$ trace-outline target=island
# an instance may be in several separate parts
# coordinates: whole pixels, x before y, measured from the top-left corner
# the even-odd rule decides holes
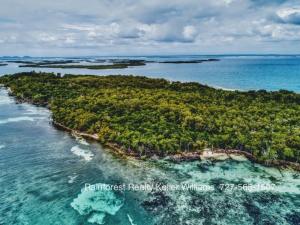
[[[77,63],[80,61],[74,60],[46,60],[36,61],[20,60],[10,60],[6,62],[11,63],[18,63],[22,64],[37,65],[44,65],[61,64]]]
[[[284,90],[269,92],[264,90],[243,92],[217,89],[194,82],[185,83],[137,76],[113,75],[109,76],[71,75],[62,76],[54,73],[38,73],[33,71],[4,76],[0,78],[0,84],[8,88],[13,96],[20,102],[26,102],[47,107],[52,111],[53,124],[70,131],[74,131],[81,135],[97,140],[115,150],[142,158],[152,157],[181,156],[189,155],[193,157],[206,149],[229,152],[241,152],[257,161],[268,164],[280,164],[284,162],[297,168],[300,157],[300,94]]]
[[[95,70],[110,69],[122,69],[135,66],[142,66],[146,65],[146,61],[142,60],[120,60],[114,59],[112,60],[107,60],[112,64],[97,64],[93,65],[89,64],[69,64],[72,63],[78,63],[78,62],[70,60],[62,61],[47,61],[31,63],[26,63],[18,66],[21,67],[44,68],[50,68],[71,69],[91,69]],[[93,63],[99,63],[99,62],[103,63],[103,61],[97,61]]]

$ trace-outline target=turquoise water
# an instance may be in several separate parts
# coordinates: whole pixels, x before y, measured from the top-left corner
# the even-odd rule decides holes
[[[218,161],[213,163],[209,161],[201,161],[176,164],[161,160],[138,161],[134,160],[125,160],[115,156],[108,150],[96,143],[84,140],[65,132],[55,129],[50,122],[50,114],[48,110],[27,104],[15,104],[14,100],[8,96],[6,90],[0,89],[0,225],[72,225],[95,224],[120,225],[230,225],[250,225],[255,224],[296,225],[300,224],[300,174],[293,171],[280,171],[275,168],[268,168],[252,163],[241,157],[236,157],[232,160]],[[157,188],[142,190],[135,190],[127,188],[118,190],[109,190],[110,185],[132,185],[148,185],[157,184]],[[182,188],[174,189],[170,187],[183,187],[183,185],[197,185],[205,189]],[[85,188],[96,184],[101,188]],[[242,189],[241,185],[248,187]]]
[[[0,75],[24,71],[30,71],[34,70],[39,71],[56,72],[74,74],[93,74],[97,75],[118,74],[124,74],[143,75],[151,77],[162,77],[170,80],[183,81],[194,81],[216,87],[228,89],[251,90],[265,89],[273,91],[283,89],[300,92],[300,56],[280,56],[275,56],[179,56],[125,57],[122,58],[143,59],[155,62],[149,63],[145,66],[137,67],[133,67],[126,69],[102,70],[73,69],[19,68],[17,63],[9,63],[9,66],[0,66]],[[196,64],[168,64],[154,63],[159,61],[176,60],[189,60],[204,59],[206,58],[217,58],[221,61]],[[79,60],[102,58],[100,57],[90,57],[88,58],[76,58]],[[38,60],[46,58],[26,59],[24,60]],[[3,62],[8,58],[0,58]],[[114,57],[101,57],[103,58],[112,58]]]

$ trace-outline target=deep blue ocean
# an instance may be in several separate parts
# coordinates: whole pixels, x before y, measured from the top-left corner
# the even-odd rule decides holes
[[[91,224],[124,225],[300,225],[300,173],[289,170],[281,170],[252,163],[242,157],[235,156],[231,159],[221,159],[214,163],[205,160],[175,164],[164,160],[126,160],[115,156],[111,150],[103,148],[100,144],[88,141],[66,132],[56,129],[51,122],[51,114],[47,109],[26,104],[17,104],[4,88],[0,88],[0,225],[87,225]],[[197,64],[168,64],[150,63],[143,67],[135,67],[122,70],[84,70],[42,69],[46,71],[80,74],[130,74],[151,76],[183,81],[195,81],[217,87],[246,90],[253,89],[279,90],[284,89],[300,92],[300,58],[292,56],[219,56],[222,61]],[[32,70],[32,68],[19,68],[17,63],[9,63],[9,65],[0,67],[0,75]],[[146,60],[169,60],[174,58],[166,57],[151,57]],[[125,189],[111,190],[112,185],[126,185]],[[157,185],[156,188],[142,190],[147,185]],[[185,57],[176,59],[193,59],[197,56]],[[137,187],[141,189],[129,188],[129,184]],[[184,189],[188,185],[192,188]],[[99,187],[94,189],[85,187]]]
[[[82,60],[105,59],[121,58],[126,59],[142,59],[155,62],[149,63],[145,66],[135,67],[124,69],[94,70],[84,69],[59,69],[19,68],[17,63],[9,63],[9,65],[0,67],[0,75],[6,74],[10,74],[22,71],[45,71],[75,74],[93,74],[98,75],[125,74],[142,75],[152,77],[164,78],[175,81],[194,81],[211,86],[227,89],[250,90],[266,89],[272,91],[283,89],[300,92],[300,55],[238,55],[212,55],[208,56],[165,56],[113,57],[78,57],[72,59]],[[188,60],[206,59],[209,58],[221,59],[215,62],[208,62],[197,64],[170,64],[154,63],[159,61]],[[21,60],[65,59],[67,58],[47,58],[21,58]],[[20,60],[20,58],[9,58],[1,57],[0,61],[11,60]]]

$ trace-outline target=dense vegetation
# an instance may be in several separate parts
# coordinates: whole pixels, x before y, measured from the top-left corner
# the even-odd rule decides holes
[[[0,78],[0,82],[11,89],[16,98],[27,100],[37,104],[50,106],[54,120],[70,128],[93,134],[97,133],[103,143],[115,143],[129,151],[134,151],[142,155],[149,154],[158,154],[162,155],[176,153],[182,151],[199,151],[207,147],[237,149],[247,151],[261,159],[282,159],[292,161],[298,161],[300,157],[300,95],[292,92],[282,90],[277,92],[255,91],[245,92],[218,90],[196,83],[188,83],[172,82],[162,79],[152,79],[144,77],[124,76],[83,76],[67,75],[63,77],[53,74],[31,72],[17,74]]]

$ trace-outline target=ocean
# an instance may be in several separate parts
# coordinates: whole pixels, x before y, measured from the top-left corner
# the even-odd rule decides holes
[[[84,57],[62,58],[49,58],[45,57],[35,58],[13,58],[1,57],[0,61],[13,60],[53,60],[70,59],[83,60],[106,59],[140,59],[151,61],[144,66],[132,67],[124,69],[91,70],[89,69],[65,69],[33,68],[22,68],[18,67],[19,63],[10,63],[6,66],[0,66],[0,75],[9,74],[24,71],[42,71],[66,74],[91,74],[98,75],[127,74],[138,75],[159,78],[163,78],[174,81],[179,81],[188,82],[193,81],[219,88],[235,90],[255,90],[264,89],[270,91],[276,91],[282,89],[288,90],[300,93],[300,55],[210,55],[208,56],[166,56],[112,57],[108,56],[104,57]],[[156,63],[162,61],[207,59],[212,57],[221,61],[206,62],[197,64],[172,64]]]
[[[82,225],[95,224],[118,225],[201,225],[247,225],[258,224],[295,225],[300,223],[300,176],[298,172],[267,167],[252,163],[242,157],[217,161],[213,163],[204,160],[192,162],[172,163],[166,160],[149,160],[145,161],[132,159],[126,160],[114,155],[112,151],[96,143],[57,129],[51,124],[51,114],[47,109],[24,103],[18,105],[4,88],[0,88],[0,225]],[[121,70],[109,70],[97,71],[83,70],[43,69],[43,71],[82,74],[136,74],[154,77],[163,77],[170,80],[195,81],[222,88],[243,90],[256,89],[278,90],[283,89],[300,92],[300,58],[292,56],[220,56],[222,61],[197,64],[168,64],[150,63],[143,67],[137,67]],[[1,75],[33,69],[31,68],[19,68],[15,62],[0,68]],[[161,57],[152,57],[151,60],[161,60]]]

